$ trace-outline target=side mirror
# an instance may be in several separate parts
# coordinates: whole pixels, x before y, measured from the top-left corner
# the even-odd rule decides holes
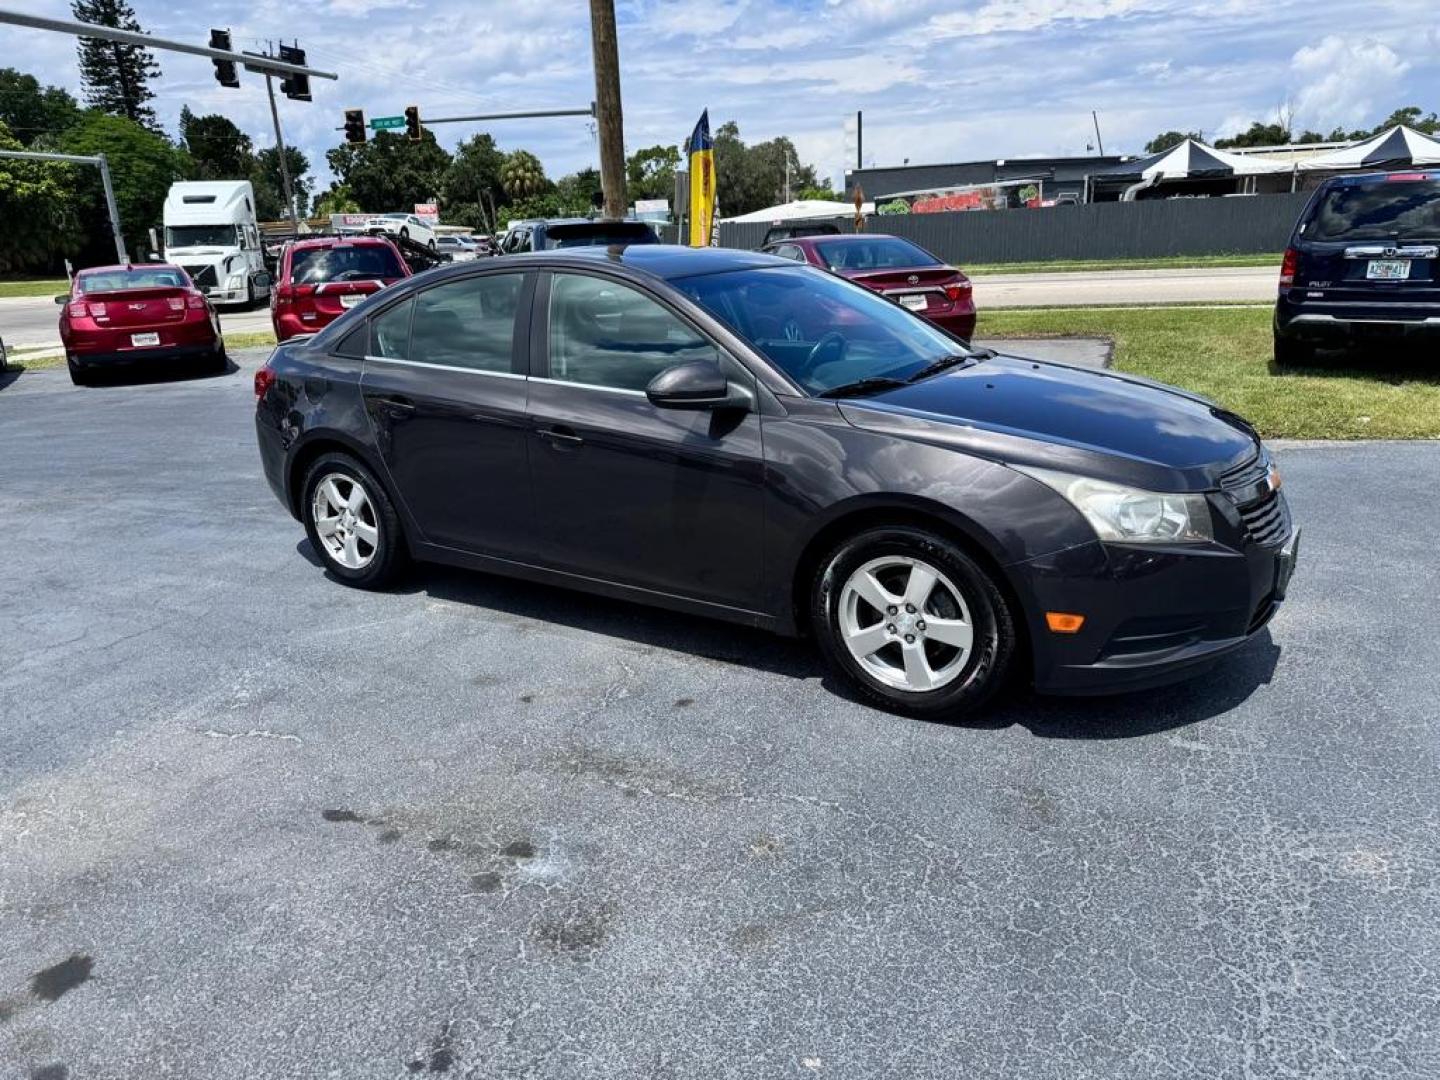
[[[70,298],[68,294],[54,296],[54,302],[56,305],[63,306],[69,302]]]
[[[273,277],[267,272],[262,271],[254,276],[254,282],[257,287],[262,288],[270,288],[273,284]]]
[[[653,405],[663,408],[700,410],[749,409],[754,404],[751,394],[742,387],[727,380],[717,364],[705,361],[691,361],[670,367],[656,375],[646,388],[646,396]]]

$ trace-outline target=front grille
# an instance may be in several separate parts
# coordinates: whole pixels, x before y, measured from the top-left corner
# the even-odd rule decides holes
[[[218,282],[214,267],[209,265],[201,266],[182,266],[189,276],[197,289],[206,290],[217,288]]]
[[[1257,452],[1253,457],[1223,473],[1220,478],[1221,490],[1235,503],[1247,535],[1255,543],[1263,547],[1279,547],[1289,535],[1291,523],[1286,503],[1277,490],[1271,488],[1268,480],[1272,465],[1264,452]]]

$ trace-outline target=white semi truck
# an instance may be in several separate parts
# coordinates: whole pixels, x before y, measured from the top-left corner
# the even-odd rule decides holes
[[[165,261],[183,267],[197,286],[216,305],[249,305],[269,296],[271,286],[257,223],[253,190],[250,181],[188,181],[172,184],[164,204],[163,216]]]

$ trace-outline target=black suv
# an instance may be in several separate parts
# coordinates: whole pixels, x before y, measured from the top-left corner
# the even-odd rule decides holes
[[[1367,341],[1397,339],[1423,334],[1440,335],[1440,171],[1412,171],[1331,178],[1318,188],[1302,214],[1283,259],[1274,322],[1274,355],[1277,364],[1287,366],[1311,362],[1316,347],[1345,347]]]
[[[777,242],[806,237],[828,235],[840,235],[841,231],[837,225],[829,222],[802,222],[773,226],[766,231],[761,246],[763,248]]]
[[[625,245],[640,243],[660,243],[650,224],[636,219],[610,220],[572,219],[533,219],[513,223],[500,243],[501,254],[509,254],[575,247]]]

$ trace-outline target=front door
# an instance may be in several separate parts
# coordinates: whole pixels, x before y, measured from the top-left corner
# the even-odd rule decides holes
[[[435,285],[373,317],[361,385],[365,404],[396,490],[427,542],[461,550],[512,558],[523,555],[531,526],[526,455],[525,335],[516,328],[528,324],[528,297],[533,279],[514,271],[473,275]]]
[[[529,406],[537,549],[547,564],[581,575],[748,610],[757,609],[762,569],[763,466],[760,418],[755,412],[688,411],[655,407],[643,391],[654,375],[673,365],[698,359],[723,365],[731,378],[753,386],[754,378],[672,310],[636,288],[607,277],[576,272],[556,273],[537,287],[536,302],[547,307],[533,322],[545,331],[538,347],[545,377],[532,379]]]

